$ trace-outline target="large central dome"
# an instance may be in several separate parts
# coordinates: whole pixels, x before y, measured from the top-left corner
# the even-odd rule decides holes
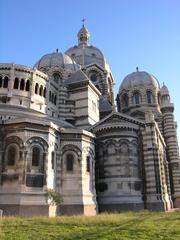
[[[124,89],[130,89],[146,87],[146,88],[151,87],[149,88],[155,87],[153,88],[159,89],[160,87],[158,80],[152,75],[144,71],[136,71],[126,76],[120,86],[120,91]]]

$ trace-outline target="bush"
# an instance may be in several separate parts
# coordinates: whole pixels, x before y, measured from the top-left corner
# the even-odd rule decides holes
[[[48,201],[49,205],[56,206],[63,202],[63,199],[60,193],[55,191],[56,190],[51,189],[47,189],[46,195],[47,203]]]

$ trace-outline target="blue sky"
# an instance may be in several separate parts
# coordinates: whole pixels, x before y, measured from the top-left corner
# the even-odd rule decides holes
[[[86,17],[86,25],[91,34],[91,44],[99,48],[104,54],[111,66],[116,83],[115,90],[117,94],[120,83],[126,75],[134,71],[137,65],[141,71],[142,70],[152,73],[159,81],[161,85],[164,81],[171,93],[172,101],[175,105],[175,116],[179,126],[178,134],[180,139],[180,49],[180,0],[90,0],[88,1],[78,0],[0,0],[0,62],[12,62],[29,66],[33,66],[38,59],[44,54],[55,51],[56,48],[63,52],[73,45],[77,44],[77,33],[81,26],[81,20]]]

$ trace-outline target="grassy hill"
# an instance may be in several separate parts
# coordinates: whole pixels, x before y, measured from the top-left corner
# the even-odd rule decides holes
[[[71,217],[43,218],[32,218],[28,219],[18,218],[2,218],[0,221],[0,240],[12,240],[16,239],[21,240],[31,239],[46,240],[51,239],[56,240],[87,240],[91,239],[100,240],[150,240],[180,240],[180,212],[164,213],[154,213],[143,212],[139,213],[106,214],[101,214],[94,217],[75,216]]]

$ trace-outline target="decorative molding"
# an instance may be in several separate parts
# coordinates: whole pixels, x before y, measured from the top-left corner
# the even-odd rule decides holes
[[[45,139],[42,138],[37,136],[35,136],[30,138],[26,141],[25,145],[28,149],[28,147],[34,144],[40,144],[44,151],[47,152],[48,150],[49,145],[48,144]]]

